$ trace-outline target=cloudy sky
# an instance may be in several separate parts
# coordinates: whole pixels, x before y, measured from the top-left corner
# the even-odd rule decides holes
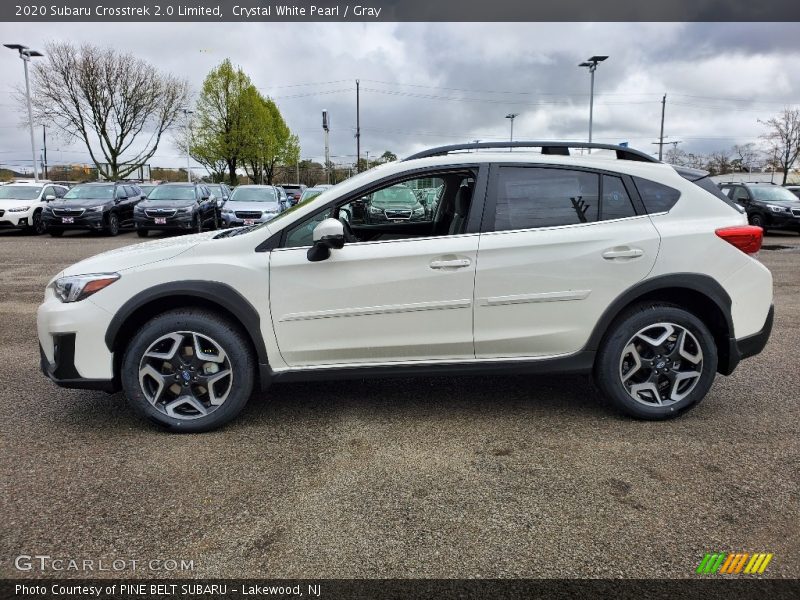
[[[401,156],[425,147],[480,139],[486,141],[509,139],[508,112],[520,113],[514,125],[514,138],[586,140],[588,127],[589,73],[576,65],[595,53],[611,56],[597,70],[594,139],[599,142],[623,142],[647,152],[656,152],[662,94],[667,93],[666,135],[686,151],[707,152],[757,140],[764,129],[759,123],[787,106],[800,106],[800,24],[585,23],[563,24],[330,23],[24,24],[1,23],[0,40],[42,49],[49,40],[66,40],[114,46],[187,78],[196,93],[208,71],[227,57],[242,67],[261,91],[275,99],[291,129],[300,136],[303,158],[321,159],[323,151],[320,111],[327,108],[332,118],[331,153],[337,164],[355,161],[355,78],[361,79],[362,153],[379,154],[388,149]],[[0,123],[0,165],[21,166],[30,154],[27,130],[19,128],[20,116],[11,94],[23,80],[21,62],[9,50],[0,54],[0,105],[5,118]],[[78,145],[53,140],[48,143],[49,162],[88,162],[88,153]],[[150,163],[154,166],[184,166],[184,160],[168,138]]]

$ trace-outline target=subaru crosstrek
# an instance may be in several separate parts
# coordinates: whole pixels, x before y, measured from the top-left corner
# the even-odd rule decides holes
[[[45,182],[32,183],[10,183],[0,187],[0,229],[7,228],[21,229],[28,233],[41,234],[45,232],[46,226],[42,219],[42,212],[49,202],[63,196],[67,191],[66,187]]]
[[[773,319],[771,273],[756,258],[763,235],[703,172],[675,168],[629,148],[593,144],[593,154],[569,155],[575,143],[513,142],[514,148],[542,148],[536,152],[490,151],[504,144],[482,143],[437,148],[363,172],[263,224],[119,248],[75,264],[52,278],[37,314],[42,370],[59,386],[124,392],[134,410],[173,431],[209,431],[235,417],[255,389],[286,381],[417,374],[592,373],[605,396],[621,410],[639,419],[665,419],[682,413],[706,397],[717,372],[728,376],[742,359],[759,353],[768,341]],[[411,188],[442,188],[434,211],[425,220],[371,221],[350,210],[348,219],[340,216],[354,202],[402,183]]]

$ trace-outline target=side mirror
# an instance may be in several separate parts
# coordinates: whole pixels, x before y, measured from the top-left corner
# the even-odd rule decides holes
[[[344,225],[337,219],[329,218],[324,220],[315,227],[313,231],[312,237],[314,244],[307,252],[307,259],[312,262],[318,262],[329,258],[331,249],[341,249],[344,245]]]
[[[56,199],[56,196],[51,194],[49,194],[44,197],[44,201],[48,202],[52,201]]]

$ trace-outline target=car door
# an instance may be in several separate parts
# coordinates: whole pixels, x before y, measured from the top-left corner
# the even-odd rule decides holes
[[[327,260],[311,263],[307,257],[314,225],[339,212],[330,207],[288,228],[282,246],[270,253],[270,310],[280,352],[287,365],[296,367],[466,360],[474,358],[472,327],[473,288],[479,238],[478,229],[445,235],[346,243],[343,248],[333,251]],[[483,195],[476,194],[469,209],[480,214]]]
[[[630,178],[584,170],[534,166],[493,166],[480,244],[474,297],[476,357],[486,359],[556,356],[576,352],[584,346],[592,329],[610,303],[626,289],[644,278],[653,267],[661,240],[650,219],[632,200],[636,193]]]

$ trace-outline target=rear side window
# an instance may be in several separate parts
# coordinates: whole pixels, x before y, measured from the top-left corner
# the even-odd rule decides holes
[[[555,169],[528,167],[504,167],[499,170],[496,198],[495,231],[549,227],[594,222],[599,219],[599,175],[586,172],[563,169]]]
[[[621,178],[614,176],[602,175],[602,199],[601,208],[602,220],[610,220],[631,217],[636,215],[634,207]]]
[[[642,200],[648,213],[652,213],[668,212],[676,203],[681,195],[679,191],[668,186],[648,180],[637,177],[633,177],[634,182]]]

